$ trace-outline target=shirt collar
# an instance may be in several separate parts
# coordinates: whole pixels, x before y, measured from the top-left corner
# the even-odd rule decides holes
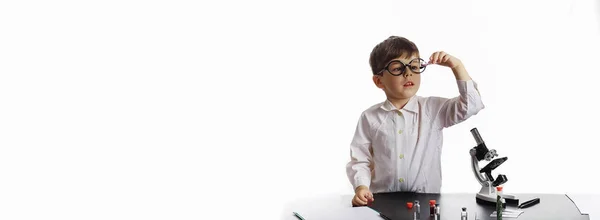
[[[405,110],[409,111],[413,113],[418,113],[418,105],[416,96],[412,96],[407,103],[403,108]],[[386,101],[379,107],[386,111],[389,111],[398,110],[387,98]]]

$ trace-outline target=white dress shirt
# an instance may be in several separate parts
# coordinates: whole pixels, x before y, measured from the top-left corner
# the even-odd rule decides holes
[[[459,123],[476,114],[484,108],[476,83],[471,80],[465,81],[457,80],[460,95],[451,99],[440,97],[427,97],[413,96],[402,109],[398,109],[389,101],[382,102],[369,108],[362,113],[358,122],[350,147],[351,160],[346,167],[348,177],[355,190],[360,185],[366,185],[372,193],[404,191],[424,193],[439,193],[442,185],[441,162],[441,151],[443,140],[443,129]]]

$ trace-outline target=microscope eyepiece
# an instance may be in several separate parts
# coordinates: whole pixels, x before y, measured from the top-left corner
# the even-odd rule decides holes
[[[484,143],[484,142],[477,129],[478,128],[474,128],[470,130],[478,146],[479,145]]]
[[[474,128],[470,130],[477,144],[474,148],[476,150],[475,154],[478,161],[484,160],[484,159],[488,160],[488,161],[492,159],[495,152],[494,150],[494,152],[490,154],[490,153],[477,129],[478,128]]]

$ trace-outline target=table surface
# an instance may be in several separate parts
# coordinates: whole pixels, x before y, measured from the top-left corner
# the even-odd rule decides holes
[[[475,219],[476,213],[481,220],[496,219],[489,216],[495,211],[495,206],[491,205],[484,205],[476,203],[475,194],[429,194],[406,192],[397,192],[393,193],[374,194],[375,200],[371,206],[371,208],[393,219],[411,219],[416,208],[408,209],[405,203],[417,200],[421,203],[421,219],[434,219],[429,216],[430,211],[429,206],[429,200],[436,200],[440,205],[440,220],[445,220],[460,219],[462,207],[467,207],[468,219]],[[536,198],[540,198],[540,203],[534,206],[520,210],[524,212],[517,218],[523,220],[538,219],[550,220],[554,219],[559,220],[571,219],[575,220],[578,219],[585,220],[589,219],[588,215],[582,215],[576,204],[573,203],[569,197],[563,194],[517,194],[520,203]],[[506,210],[517,210],[517,207],[508,205]]]
[[[577,205],[573,209],[583,214],[580,219],[596,219],[600,220],[600,218],[595,216],[600,216],[600,194],[584,194],[517,194],[521,202],[529,200],[531,198],[540,197],[540,204],[529,208],[523,209],[524,213],[516,219],[554,219],[552,218],[539,218],[533,215],[541,211],[545,211],[552,213],[559,213],[560,210],[555,209],[551,210],[545,210],[542,205],[548,200],[555,198],[566,198],[566,200],[559,200],[561,204],[568,205],[565,201],[572,201],[570,205]],[[288,203],[283,207],[281,219],[288,220],[299,220],[291,213],[303,207],[324,207],[323,211],[333,207],[351,207],[351,200],[354,195],[348,194],[341,195],[337,194],[325,195],[298,199]],[[451,210],[458,209],[458,215],[442,219],[460,219],[460,208],[466,204],[460,203],[445,202],[441,199],[440,203],[440,210],[443,216],[457,214]],[[449,199],[454,196],[458,198],[465,199],[475,204],[475,194],[463,193],[440,194],[447,197],[443,197]],[[471,208],[467,207],[470,215],[470,220],[474,219],[474,212],[476,208]],[[421,219],[428,219],[429,209],[423,208],[425,217]],[[375,199],[378,202],[391,198],[380,197]],[[401,207],[405,209],[405,201],[400,200],[396,200],[397,203],[403,202],[404,203]],[[491,212],[487,212],[487,218],[480,218],[483,220],[488,219]],[[420,202],[427,204],[429,200]],[[374,203],[375,206],[381,203]],[[377,207],[371,207],[377,210]]]

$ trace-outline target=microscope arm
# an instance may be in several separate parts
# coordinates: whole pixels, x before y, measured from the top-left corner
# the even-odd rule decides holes
[[[475,175],[476,178],[480,184],[484,187],[490,186],[489,185],[489,180],[478,171],[480,171],[479,164],[478,166],[479,161],[477,158],[475,149],[473,149],[470,151],[472,163],[472,170]]]

